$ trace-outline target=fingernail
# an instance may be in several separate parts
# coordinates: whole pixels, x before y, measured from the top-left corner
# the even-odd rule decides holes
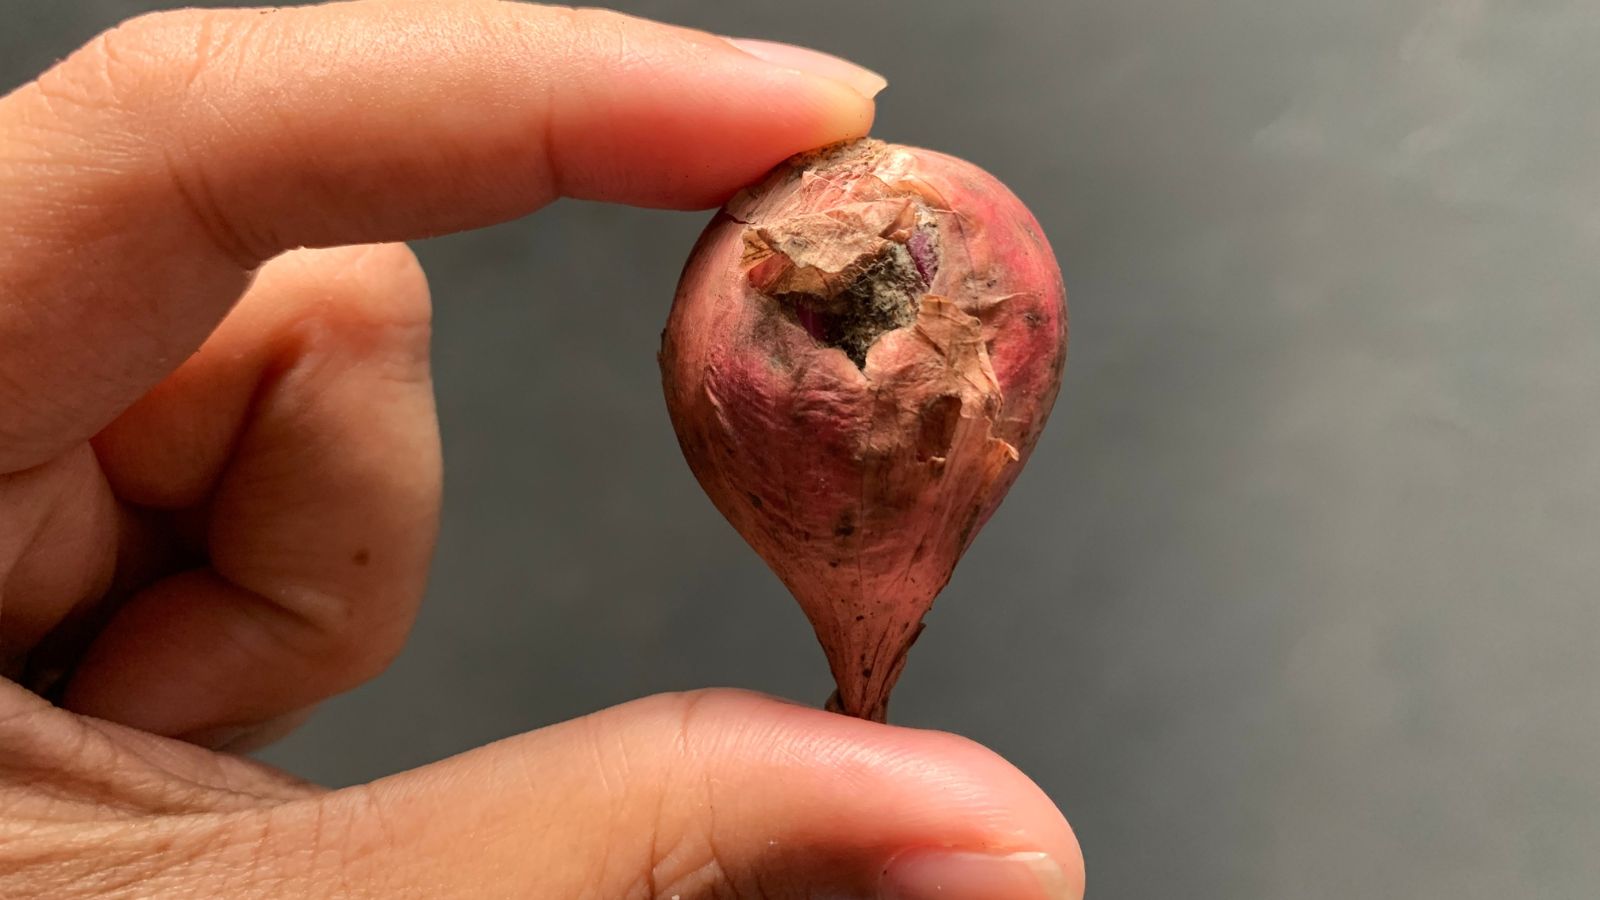
[[[758,39],[724,38],[728,43],[749,54],[776,65],[828,78],[845,84],[868,99],[873,98],[887,86],[887,80],[877,73],[842,58],[800,46]]]
[[[939,850],[920,850],[901,855],[892,861],[881,878],[880,891],[881,900],[1081,900],[1062,870],[1048,855],[1041,852],[1026,852],[1001,855]]]

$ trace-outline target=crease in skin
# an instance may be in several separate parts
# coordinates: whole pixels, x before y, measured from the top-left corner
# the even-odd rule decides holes
[[[234,813],[320,795],[323,790],[248,759],[221,756],[197,747],[98,720],[76,717],[12,685],[0,685],[6,715],[0,719],[0,796],[11,795],[6,818],[12,821],[82,821],[85,816],[116,820]]]
[[[687,461],[708,496],[796,596],[824,647],[839,689],[829,707],[878,721],[927,611],[982,524],[994,512],[1037,440],[1058,389],[1066,338],[1064,292],[1054,260],[1032,216],[994,179],[967,164],[935,153],[862,140],[802,154],[734,197],[704,232],[684,273],[662,343],[661,363],[668,407]]]

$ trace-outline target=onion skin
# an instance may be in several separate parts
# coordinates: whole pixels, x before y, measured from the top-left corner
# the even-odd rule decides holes
[[[1037,441],[1058,393],[1067,340],[1065,293],[1058,266],[1037,221],[1010,191],[976,166],[942,154],[867,139],[797,156],[730,200],[701,235],[682,276],[663,338],[660,360],[668,409],[689,467],[717,508],[775,572],[801,605],[825,649],[838,689],[828,708],[883,722],[889,696],[927,611],[979,529],[997,508]]]

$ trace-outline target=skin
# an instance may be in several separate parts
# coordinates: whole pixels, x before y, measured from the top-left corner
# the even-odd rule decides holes
[[[400,648],[417,608],[436,528],[441,464],[428,368],[429,291],[415,259],[400,242],[524,216],[560,196],[683,209],[712,207],[790,153],[867,132],[872,76],[795,50],[756,46],[774,65],[708,35],[609,14],[489,2],[396,2],[270,11],[196,11],[145,17],[110,31],[0,103],[0,666],[0,897],[923,897],[966,883],[964,897],[1081,896],[1082,864],[1071,830],[1041,790],[995,754],[957,736],[876,725],[749,694],[714,690],[644,699],[351,789],[329,791],[223,751],[255,748],[289,729],[318,702],[376,675]],[[1010,859],[1041,867],[1051,879],[945,877]]]

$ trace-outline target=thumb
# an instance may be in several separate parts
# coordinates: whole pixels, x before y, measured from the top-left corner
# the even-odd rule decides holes
[[[993,753],[957,736],[871,724],[740,692],[712,691],[650,698],[482,748],[425,768],[319,799],[318,824],[342,823],[337,858],[338,877],[358,896],[509,897],[667,898],[693,900],[729,897],[798,898],[827,897],[968,900],[1075,900],[1083,895],[1080,849],[1066,821],[1036,785]],[[284,848],[303,861],[303,841]]]

